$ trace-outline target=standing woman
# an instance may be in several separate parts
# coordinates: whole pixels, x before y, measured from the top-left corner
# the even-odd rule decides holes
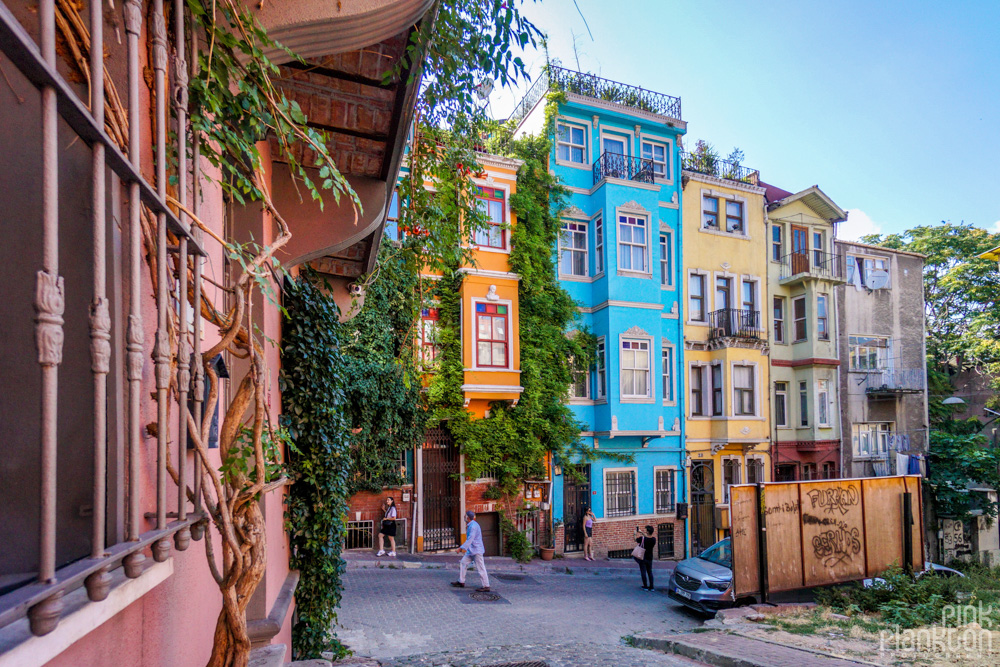
[[[388,537],[390,545],[390,550],[387,556],[396,557],[395,544],[397,509],[395,505],[394,498],[390,496],[384,502],[382,506],[383,516],[380,525],[380,529],[378,535],[378,551],[377,556],[381,556],[386,554],[383,548],[383,536]]]
[[[584,516],[584,556],[585,560],[594,561],[593,554],[593,527],[596,518],[591,508],[588,508]]]
[[[653,536],[654,528],[651,524],[645,527],[646,535],[642,534],[638,526],[636,526],[635,539],[637,545],[633,552],[633,557],[639,566],[642,580],[642,589],[649,591],[654,591],[654,585],[652,569],[653,550],[656,544],[656,538]]]

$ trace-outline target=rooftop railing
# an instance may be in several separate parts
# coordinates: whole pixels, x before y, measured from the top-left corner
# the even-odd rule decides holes
[[[605,178],[616,178],[650,184],[654,183],[654,173],[652,160],[629,156],[617,153],[604,152],[593,165],[593,181],[595,185]]]
[[[603,78],[592,74],[575,71],[552,65],[545,67],[508,120],[520,122],[549,90],[554,90],[581,95],[639,110],[676,119],[681,120],[681,102],[680,98]]]
[[[697,154],[684,151],[681,155],[682,169],[689,171],[714,176],[720,178],[744,183],[752,185],[759,185],[759,171],[733,162],[702,154]]]

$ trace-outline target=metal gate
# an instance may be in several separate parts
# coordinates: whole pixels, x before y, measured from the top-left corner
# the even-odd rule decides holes
[[[459,534],[459,452],[450,435],[444,429],[436,428],[427,430],[422,453],[423,497],[423,508],[424,516],[423,525],[424,551],[431,551],[457,548]]]
[[[569,552],[575,552],[583,549],[583,515],[590,506],[590,465],[586,464],[573,467],[576,472],[583,476],[582,481],[575,481],[569,473],[569,465],[564,475],[564,551]]]
[[[690,508],[691,538],[691,548],[693,554],[697,554],[716,542],[715,510],[714,495],[714,469],[712,461],[696,461],[692,464],[691,473],[691,504]]]

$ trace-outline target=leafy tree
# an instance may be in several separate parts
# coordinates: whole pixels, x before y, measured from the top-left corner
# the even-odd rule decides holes
[[[970,490],[970,486],[985,488],[1000,489],[1000,449],[989,447],[985,436],[977,433],[946,432],[942,430],[932,430],[930,437],[929,470],[928,481],[934,492],[937,510],[940,515],[950,516],[960,520],[966,520],[972,517],[972,510],[980,510],[989,518],[997,517],[997,504],[990,501],[986,492]],[[969,422],[954,422],[954,431],[966,430],[961,425]],[[978,421],[971,420],[973,429],[978,430]]]

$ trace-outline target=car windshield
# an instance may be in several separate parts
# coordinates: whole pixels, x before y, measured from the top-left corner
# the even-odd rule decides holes
[[[730,540],[726,539],[713,545],[700,554],[698,558],[729,568],[732,568],[732,553]]]

